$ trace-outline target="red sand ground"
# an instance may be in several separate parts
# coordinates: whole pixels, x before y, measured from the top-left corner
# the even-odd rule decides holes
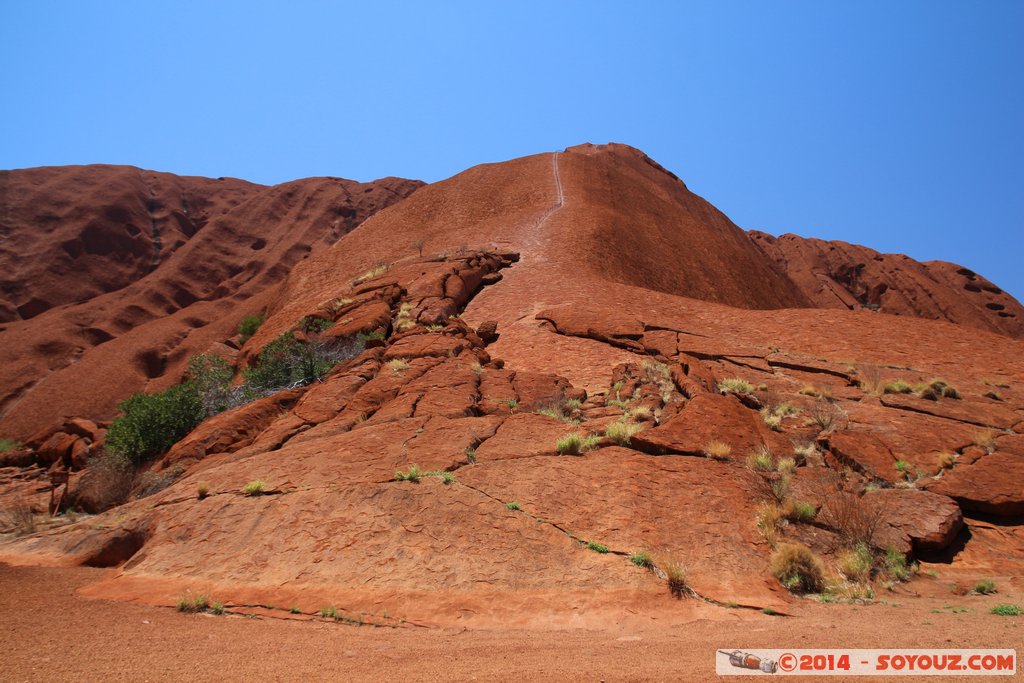
[[[625,626],[611,622],[594,629],[546,630],[482,630],[356,627],[325,621],[182,614],[168,608],[82,598],[76,590],[111,570],[86,569],[10,568],[0,564],[0,634],[5,646],[0,663],[0,679],[7,681],[212,681],[235,680],[304,681],[333,677],[353,681],[668,681],[713,680],[715,648],[954,648],[1016,648],[1020,657],[1024,635],[1024,618],[997,617],[986,612],[1001,597],[946,597],[946,583],[936,578],[923,587],[929,596],[908,601],[903,595],[886,596],[887,603],[866,606],[801,604],[796,617],[775,617],[731,611],[711,612],[687,601],[677,603],[677,609],[690,615],[687,623],[674,626]],[[952,677],[900,677],[907,681],[949,681]],[[1022,672],[996,680],[1024,680]],[[839,678],[795,678],[786,680],[843,680]]]

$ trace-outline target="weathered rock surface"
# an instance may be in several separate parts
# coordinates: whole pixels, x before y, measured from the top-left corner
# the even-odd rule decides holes
[[[0,544],[0,560],[115,565],[121,569],[89,594],[170,604],[184,590],[198,590],[225,601],[382,612],[424,625],[591,624],[635,615],[672,621],[680,611],[665,582],[666,569],[685,571],[687,590],[712,601],[785,611],[791,597],[768,571],[771,546],[757,521],[767,506],[807,502],[820,510],[840,484],[854,501],[885,501],[879,542],[912,553],[946,552],[954,565],[1020,574],[1021,437],[1024,427],[1024,348],[1006,329],[928,319],[924,307],[896,316],[822,303],[744,233],[641,152],[622,146],[587,146],[475,168],[407,196],[410,185],[387,180],[361,189],[395,188],[385,207],[332,245],[322,231],[334,197],[349,196],[353,223],[372,212],[331,180],[267,189],[208,224],[167,259],[200,254],[200,236],[248,234],[240,219],[286,228],[232,275],[235,252],[209,266],[219,285],[191,288],[198,299],[180,310],[156,314],[133,298],[175,278],[157,271],[107,297],[143,308],[121,317],[135,327],[86,351],[76,363],[72,346],[34,347],[33,337],[12,335],[18,326],[64,316],[57,309],[9,326],[14,358],[51,358],[53,380],[90,385],[71,404],[103,389],[93,411],[69,410],[58,400],[37,414],[31,402],[53,389],[44,378],[9,401],[10,425],[56,415],[32,449],[64,458],[99,440],[115,403],[140,386],[138,374],[123,381],[109,369],[135,366],[153,389],[175,382],[189,354],[218,347],[239,370],[284,331],[315,344],[308,318],[334,323],[320,337],[345,341],[369,334],[364,350],[311,385],[223,413],[199,426],[144,475],[167,475],[166,488],[89,519]],[[829,568],[849,542],[836,521],[821,517],[780,521],[771,533],[815,548]],[[882,381],[947,382],[960,398],[886,394],[866,380],[876,370]],[[234,333],[242,315],[262,310],[268,319],[243,346]],[[775,471],[756,471],[746,458],[765,446]],[[749,383],[742,396],[720,394],[724,379]],[[558,440],[575,431],[582,441],[559,455]],[[704,456],[714,440],[730,447],[728,455]],[[265,482],[264,495],[243,494],[255,479]],[[653,569],[629,561],[634,553],[648,553]],[[999,525],[975,517],[976,513],[1003,515]]]

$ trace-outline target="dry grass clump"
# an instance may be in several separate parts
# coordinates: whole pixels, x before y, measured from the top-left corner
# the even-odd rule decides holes
[[[556,442],[556,451],[560,454],[580,455],[594,448],[600,440],[600,437],[591,435],[585,436],[577,432],[573,432],[564,436]]]
[[[362,284],[383,274],[390,268],[390,264],[384,263],[380,263],[373,268],[362,275],[356,278],[352,281],[352,285],[355,286]]]
[[[929,383],[918,385],[916,391],[920,397],[928,400],[937,401],[941,398],[960,399],[961,397],[960,392],[954,387],[941,380],[934,380]]]
[[[262,496],[266,491],[266,483],[261,480],[255,480],[248,483],[243,487],[242,492],[243,495],[251,497]]]
[[[620,420],[610,423],[606,428],[604,436],[621,445],[625,446],[629,444],[631,437],[643,429],[642,425],[626,422]]]
[[[767,408],[762,408],[760,412],[761,417],[766,426],[767,426],[774,431],[782,431],[782,416],[776,414],[772,412]]]
[[[947,451],[938,454],[937,459],[937,464],[940,470],[950,469],[955,465],[957,457],[955,453]]]
[[[795,521],[804,522],[812,522],[816,517],[819,509],[812,503],[796,500],[792,498],[787,498],[783,503],[782,508],[782,512],[785,518]]]
[[[10,507],[0,512],[0,533],[12,533],[17,536],[33,534],[37,529],[37,521],[32,505],[24,500],[18,500]]]
[[[399,332],[416,327],[416,321],[412,319],[413,304],[409,302],[403,302],[400,306],[393,323],[393,327],[395,331]]]
[[[865,543],[859,542],[854,547],[839,554],[837,558],[837,568],[846,579],[857,583],[864,583],[869,580],[874,563],[874,557],[869,546]]]
[[[979,430],[972,435],[972,444],[983,449],[988,453],[993,453],[996,449],[996,432],[989,430]]]
[[[881,371],[877,365],[863,364],[854,367],[856,384],[867,394],[872,395],[880,395],[884,393],[885,382],[882,380]]]
[[[775,470],[775,461],[774,456],[771,451],[767,446],[761,445],[754,450],[747,458],[747,464],[748,468],[756,472],[770,472]]]
[[[779,528],[780,524],[784,518],[783,510],[775,503],[762,503],[757,507],[756,518],[756,526],[770,546],[775,547],[777,542]]]
[[[200,482],[197,486],[196,492],[198,500],[202,500],[206,498],[210,495],[210,488],[208,484],[204,482]]]
[[[833,399],[833,396],[831,387],[827,385],[818,386],[812,385],[805,385],[798,390],[799,394],[830,401]]]
[[[386,366],[395,374],[399,374],[403,371],[410,369],[411,367],[410,363],[405,358],[395,358],[386,362]]]
[[[898,379],[885,383],[882,389],[882,394],[909,394],[914,392],[914,388],[904,380]]]
[[[717,386],[719,391],[723,394],[734,394],[743,395],[750,394],[754,391],[754,387],[751,383],[739,378],[728,378],[719,381]]]
[[[818,520],[835,530],[845,540],[850,544],[864,543],[870,546],[885,516],[885,506],[874,498],[867,499],[855,492],[842,487],[840,480],[821,486],[815,498],[824,502],[818,516]]]
[[[718,440],[712,440],[705,445],[703,449],[704,454],[708,457],[717,460],[724,460],[728,459],[732,452],[732,447],[728,444]]]
[[[681,563],[672,561],[665,564],[663,568],[670,593],[675,597],[680,598],[684,597],[689,590],[686,580],[686,573],[685,568]]]
[[[804,425],[811,426],[815,426],[822,432],[827,432],[839,426],[840,421],[845,417],[845,412],[836,405],[825,400],[819,399],[811,408],[807,413],[807,419]]]
[[[785,588],[795,593],[815,593],[821,591],[824,585],[824,570],[820,559],[807,547],[801,544],[793,543],[780,543],[770,558],[770,567],[773,574]]]

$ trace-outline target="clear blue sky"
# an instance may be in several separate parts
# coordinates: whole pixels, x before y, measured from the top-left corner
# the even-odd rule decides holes
[[[54,2],[46,0],[2,0],[0,15],[0,168],[97,162],[127,164],[182,174],[241,177],[266,184],[321,174],[368,180],[388,174],[437,181],[472,165],[589,142],[620,141],[641,148],[746,228],[844,240],[926,259],[952,260],[976,269],[1016,296],[1024,295],[1024,1],[945,2],[479,2]]]

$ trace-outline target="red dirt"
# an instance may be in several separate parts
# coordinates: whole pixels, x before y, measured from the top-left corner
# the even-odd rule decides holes
[[[82,587],[83,595],[169,606],[185,591],[206,592],[231,605],[295,605],[308,614],[326,606],[433,629],[467,628],[508,638],[507,656],[538,647],[553,658],[590,631],[641,634],[661,654],[716,630],[692,629],[695,620],[760,629],[774,646],[799,633],[818,643],[838,619],[850,619],[843,643],[882,647],[878,633],[899,633],[898,647],[931,642],[930,632],[902,627],[881,606],[817,605],[786,592],[768,568],[774,541],[804,542],[821,557],[832,580],[839,580],[839,557],[848,546],[833,503],[862,494],[878,515],[878,551],[890,544],[935,568],[942,584],[923,572],[892,589],[915,615],[948,599],[949,581],[996,580],[1000,601],[1021,603],[1024,577],[1024,489],[1011,474],[1019,469],[1024,421],[1024,342],[1010,335],[940,320],[821,305],[743,232],[639,151],[621,145],[587,146],[480,167],[420,190],[369,217],[357,230],[299,260],[284,235],[276,253],[292,266],[257,288],[258,277],[213,287],[216,309],[208,326],[162,349],[168,370],[149,382],[154,389],[177,381],[183,359],[218,342],[230,346],[237,321],[260,301],[269,319],[231,359],[239,369],[272,340],[309,315],[335,324],[321,339],[378,331],[382,336],[319,382],[206,420],[152,467],[172,483],[164,490],[77,522],[63,518],[42,532],[0,543],[0,559],[16,565],[117,566]],[[178,311],[118,337],[35,385],[4,424],[63,414],[65,400],[42,401],[62,382],[73,381],[75,406],[94,395],[93,417],[105,419],[126,388],[108,378],[130,351],[149,353],[155,329],[171,335],[184,312]],[[621,658],[594,655],[615,675],[668,678],[678,659],[625,650]],[[814,521],[791,519],[763,534],[756,520],[773,497],[812,504]],[[296,231],[315,231],[315,217],[281,218],[284,188],[246,204],[254,220],[270,214]],[[47,489],[29,492],[41,470],[10,469],[0,489],[39,501]],[[747,459],[763,445],[777,464],[792,459],[788,494],[785,472],[755,472]],[[971,634],[1004,643],[1006,621],[978,613]],[[683,564],[690,597],[675,600],[667,590],[664,569]],[[559,455],[558,441],[572,432],[593,436],[593,451]],[[167,261],[190,273],[203,245],[195,237]],[[150,281],[174,282],[159,269],[138,283],[88,304],[95,311]],[[47,358],[12,332],[60,312],[50,311],[3,332],[28,357]],[[406,646],[430,659],[448,640],[415,636]],[[762,607],[797,616],[783,629],[757,612]],[[413,466],[454,476],[395,481]],[[721,380],[748,381],[749,393],[721,396]],[[530,671],[543,677],[581,668],[575,661]],[[95,434],[47,441],[64,453]],[[658,569],[634,566],[629,555],[648,551]],[[266,481],[266,496],[242,495],[247,482]],[[604,433],[625,424],[640,432],[631,440]],[[715,439],[732,449],[726,456],[705,457]],[[242,229],[227,218],[203,228]],[[899,379],[912,393],[882,392]],[[885,575],[875,579],[876,600],[885,594]],[[467,673],[495,670],[473,659]],[[954,646],[976,643],[945,632]]]
[[[305,681],[338,674],[351,681],[458,681],[524,679],[534,681],[704,681],[713,679],[715,649],[794,647],[815,648],[897,646],[903,648],[1016,648],[1020,656],[1023,620],[999,617],[986,612],[1000,598],[947,596],[943,579],[928,580],[925,597],[887,596],[886,604],[854,606],[802,604],[795,618],[772,617],[735,610],[709,610],[683,602],[676,607],[687,615],[687,623],[676,626],[605,623],[594,629],[540,630],[501,629],[485,630],[356,627],[312,618],[244,618],[231,612],[258,612],[229,606],[226,616],[182,614],[168,608],[80,597],[78,590],[111,570],[86,569],[10,568],[0,564],[0,634],[4,642],[4,657],[0,659],[0,680],[92,682],[99,680],[198,681],[248,680]],[[933,677],[900,677],[907,681],[933,681]]]

